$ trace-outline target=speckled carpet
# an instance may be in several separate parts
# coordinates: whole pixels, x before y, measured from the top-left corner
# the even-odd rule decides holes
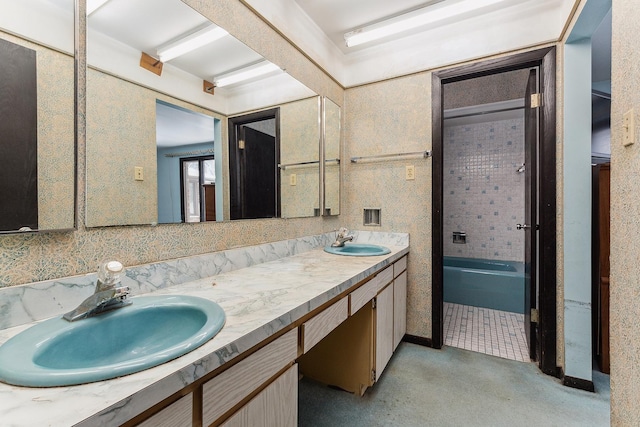
[[[609,376],[593,371],[596,394],[563,386],[558,379],[542,374],[534,364],[514,361],[451,347],[437,350],[402,342],[379,381],[361,397],[317,383],[305,378],[301,380],[299,390],[299,423],[300,427],[315,426],[368,426],[533,426],[609,426]]]

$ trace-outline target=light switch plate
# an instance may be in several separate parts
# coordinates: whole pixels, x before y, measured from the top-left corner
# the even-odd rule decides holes
[[[415,180],[415,166],[413,165],[410,165],[406,166],[406,180]]]
[[[295,174],[291,174],[290,177],[290,185],[292,186],[296,186],[297,184],[297,175]]]
[[[635,141],[634,111],[633,109],[628,110],[623,116],[623,146],[627,146],[632,145]]]
[[[136,166],[134,169],[134,179],[137,181],[142,181],[144,180],[143,173],[143,167]]]

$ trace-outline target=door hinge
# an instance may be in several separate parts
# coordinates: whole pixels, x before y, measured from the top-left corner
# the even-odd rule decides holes
[[[371,380],[372,382],[376,382],[376,373],[375,369],[372,369],[371,374]]]
[[[241,139],[239,140],[238,141],[238,149],[242,150],[245,149],[245,141]]]
[[[372,309],[376,309],[377,302],[377,298],[375,296],[372,300]]]
[[[538,323],[538,310],[534,308],[531,308],[530,321],[533,323]]]
[[[534,93],[536,94],[531,94],[531,98],[530,103],[531,108],[536,108],[541,107],[543,102],[543,98],[542,93]]]

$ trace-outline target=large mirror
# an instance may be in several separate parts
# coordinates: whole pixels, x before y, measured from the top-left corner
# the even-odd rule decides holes
[[[313,216],[320,214],[318,172],[319,168],[320,102],[315,93],[179,0],[109,0],[94,11],[88,10],[87,131],[87,174],[86,225],[90,227],[121,225],[198,222],[256,218]],[[195,39],[207,42],[179,51],[182,42]]]
[[[75,24],[75,4],[73,0],[0,0],[0,233],[74,229],[75,225],[75,187],[76,156],[74,44]]]

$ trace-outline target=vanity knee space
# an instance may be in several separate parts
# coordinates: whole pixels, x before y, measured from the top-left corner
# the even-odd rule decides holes
[[[378,380],[406,331],[406,256],[394,264],[377,273],[348,295],[349,305],[349,317],[337,326],[312,348],[306,349],[298,361],[301,374],[318,381],[361,395]],[[315,317],[311,321],[333,311],[338,304],[343,305],[346,297]]]

